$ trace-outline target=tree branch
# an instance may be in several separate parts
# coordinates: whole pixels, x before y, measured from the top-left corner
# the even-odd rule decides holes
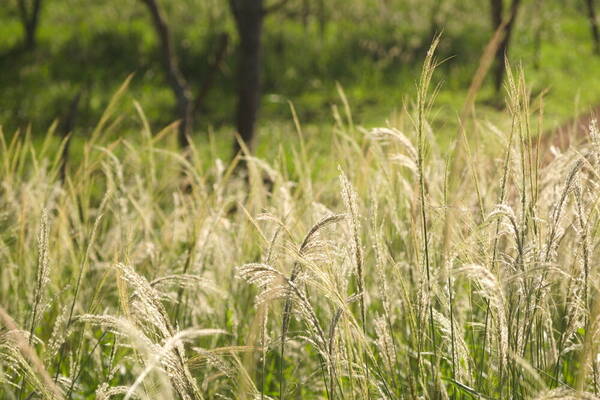
[[[185,95],[187,84],[179,68],[177,58],[173,46],[173,42],[172,35],[166,20],[156,0],[141,0],[148,8],[152,17],[152,21],[161,45],[162,57],[164,63],[167,71],[168,78],[175,91],[180,95]]]
[[[154,27],[160,42],[163,62],[166,69],[167,79],[175,95],[177,104],[177,111],[181,120],[179,128],[179,139],[180,143],[183,147],[187,147],[190,143],[188,137],[191,130],[193,107],[190,86],[179,68],[176,54],[174,49],[172,35],[165,17],[156,0],[141,0],[147,7],[151,14]]]
[[[34,29],[37,24],[41,7],[41,0],[34,0],[33,9],[31,10],[31,14],[28,19],[29,29]]]

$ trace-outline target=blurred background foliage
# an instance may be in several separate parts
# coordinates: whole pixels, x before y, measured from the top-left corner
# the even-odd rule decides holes
[[[364,124],[380,124],[392,117],[414,93],[416,72],[434,35],[440,31],[443,36],[438,55],[443,62],[435,75],[441,86],[434,120],[440,133],[454,126],[483,51],[494,31],[491,21],[490,2],[474,0],[290,0],[265,17],[262,39],[264,48],[263,85],[259,125],[260,147],[271,147],[285,137],[291,117],[289,102],[293,103],[309,134],[322,135],[332,119],[331,105],[341,102],[336,84],[344,89],[356,120]],[[22,47],[24,32],[19,16],[18,0],[7,0],[0,10],[0,123],[7,134],[29,127],[40,136],[55,119],[64,118],[75,95],[81,91],[74,136],[86,135],[99,119],[111,96],[130,73],[134,75],[127,95],[141,104],[154,129],[159,129],[177,118],[172,111],[176,99],[165,80],[158,41],[147,9],[141,1],[54,0],[41,2],[36,47],[26,51]],[[595,55],[585,0],[523,0],[516,20],[509,53],[512,63],[522,63],[535,97],[546,90],[546,126],[552,127],[600,102],[600,56]],[[199,90],[210,71],[219,36],[226,32],[231,39],[195,119],[193,134],[195,140],[204,140],[209,132],[224,143],[233,141],[236,97],[237,33],[227,0],[159,0],[169,25],[180,67],[193,90]],[[503,103],[504,93],[496,93],[489,76],[478,96],[478,112],[493,120]],[[122,135],[139,122],[131,120],[123,124]],[[125,101],[122,106],[132,108],[132,101]]]

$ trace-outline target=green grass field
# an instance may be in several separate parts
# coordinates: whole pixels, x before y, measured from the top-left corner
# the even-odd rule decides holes
[[[389,10],[390,16],[379,15],[374,0],[365,0],[342,12],[332,3],[328,22],[323,33],[316,19],[309,19],[305,25],[298,17],[277,14],[266,18],[264,89],[261,125],[263,147],[273,148],[270,137],[293,126],[288,101],[295,105],[300,121],[318,136],[327,135],[333,121],[331,107],[341,104],[336,84],[343,87],[356,120],[366,126],[382,125],[414,98],[420,65],[435,31],[444,32],[438,56],[443,60],[439,73],[442,84],[432,121],[443,135],[454,135],[466,93],[479,62],[479,58],[491,34],[487,17],[487,3],[469,1],[442,8],[438,16],[444,24],[431,22],[428,2],[406,1]],[[144,109],[153,128],[159,130],[173,121],[173,96],[165,82],[157,48],[156,38],[143,5],[133,2],[122,3],[61,0],[43,10],[39,34],[40,45],[33,53],[11,54],[21,37],[21,29],[15,10],[9,7],[0,10],[0,88],[0,122],[8,135],[31,124],[34,135],[43,135],[54,119],[63,119],[76,92],[84,90],[75,128],[75,135],[85,137],[100,117],[112,95],[130,74],[134,74],[123,109],[128,115],[134,114],[132,100],[138,101]],[[541,9],[534,1],[525,3],[514,36],[510,59],[514,64],[523,63],[533,96],[545,92],[546,128],[550,128],[600,102],[600,58],[593,56],[588,22],[578,2],[564,4],[548,2]],[[224,158],[233,137],[232,123],[235,103],[235,32],[227,8],[219,2],[186,0],[180,3],[165,2],[167,15],[173,21],[181,67],[194,86],[200,86],[214,48],[214,37],[221,32],[228,32],[234,40],[197,120],[196,137],[203,142],[211,131],[225,143],[220,147]],[[503,93],[498,96],[485,84],[478,97],[481,117],[498,123],[502,118]],[[128,119],[121,129],[122,136],[136,131],[135,121]]]

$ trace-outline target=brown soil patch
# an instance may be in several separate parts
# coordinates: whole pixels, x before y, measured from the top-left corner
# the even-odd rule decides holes
[[[589,127],[592,120],[596,119],[600,121],[600,104],[585,113],[581,114],[565,123],[559,127],[543,133],[540,145],[540,151],[544,153],[541,158],[544,165],[548,164],[554,157],[550,150],[552,146],[563,152],[573,145],[579,145],[586,142],[589,137]]]

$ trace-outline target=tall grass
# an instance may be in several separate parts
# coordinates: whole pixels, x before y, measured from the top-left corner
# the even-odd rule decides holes
[[[238,177],[235,166],[227,166],[214,155],[209,168],[196,147],[184,158],[174,148],[174,127],[153,135],[139,106],[140,138],[114,138],[119,119],[114,101],[84,149],[83,161],[69,166],[64,181],[51,136],[40,148],[26,134],[2,135],[0,159],[1,200],[0,231],[0,397],[8,399],[148,398],[173,399],[247,398],[412,399],[525,398],[548,399],[596,398],[600,389],[600,315],[598,258],[600,134],[596,125],[590,126],[590,143],[558,155],[545,167],[539,161],[548,149],[540,148],[530,123],[538,115],[520,71],[511,72],[508,79],[506,125],[497,127],[476,119],[465,128],[465,162],[448,169],[448,148],[438,146],[434,129],[426,122],[436,93],[430,90],[436,65],[432,48],[426,59],[415,99],[397,125],[365,130],[354,123],[342,89],[345,117],[337,112],[331,156],[314,169],[318,138],[304,137],[298,119],[295,125],[302,138],[301,151],[268,160],[247,156],[248,178]]]

